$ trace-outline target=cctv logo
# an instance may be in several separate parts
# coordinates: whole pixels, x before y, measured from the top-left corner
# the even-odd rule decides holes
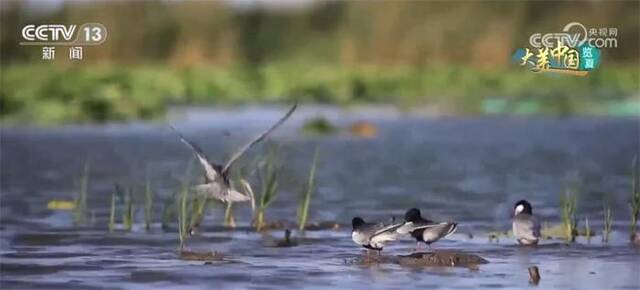
[[[104,42],[107,37],[107,29],[103,24],[97,23],[84,23],[79,28],[75,25],[49,24],[38,25],[30,24],[23,27],[21,34],[24,41],[20,42],[21,45],[98,45]]]
[[[535,33],[531,35],[529,40],[531,45],[536,48],[545,47],[553,47],[560,42],[566,44],[571,47],[577,47],[586,41],[587,35],[587,30],[583,24],[577,22],[573,22],[566,25],[563,29],[563,33],[548,33],[543,35],[540,33]],[[572,34],[568,33],[570,29],[574,26],[579,28],[579,32]],[[582,35],[582,39],[580,39]]]
[[[614,48],[618,46],[617,44],[617,28],[609,28],[616,30],[616,35],[607,35],[596,37],[593,33],[589,33],[586,27],[582,24],[578,22],[572,22],[566,25],[565,25],[561,33],[549,33],[543,34],[539,33],[535,33],[530,36],[529,41],[530,45],[535,48],[550,47],[548,48],[555,47],[558,43],[562,43],[571,47],[577,48],[584,44],[585,42],[594,47],[601,48]],[[571,30],[575,31],[574,33],[570,33]],[[592,28],[591,31],[596,30]]]
[[[71,41],[73,36],[76,29],[76,25],[69,25],[68,27],[64,25],[55,24],[43,25],[36,26],[32,24],[30,25],[26,25],[22,30],[22,36],[24,40],[31,41],[57,41],[63,39],[66,41]]]

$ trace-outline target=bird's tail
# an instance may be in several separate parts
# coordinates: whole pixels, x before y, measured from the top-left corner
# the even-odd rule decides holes
[[[193,187],[197,194],[204,196],[208,198],[215,199],[219,200],[223,202],[245,202],[253,199],[249,196],[245,195],[230,188],[228,189],[221,189],[220,185],[215,183],[209,183],[205,184],[197,185]]]
[[[457,223],[450,223],[449,226],[448,230],[445,236],[445,237],[450,235],[454,233],[457,229]]]
[[[251,199],[251,197],[243,194],[237,191],[230,189],[229,188],[227,196],[225,198],[227,202],[243,202],[250,201]]]

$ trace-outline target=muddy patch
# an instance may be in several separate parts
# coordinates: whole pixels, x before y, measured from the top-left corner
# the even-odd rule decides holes
[[[487,260],[477,255],[455,251],[440,251],[436,252],[419,252],[406,255],[399,255],[393,256],[381,255],[379,256],[374,254],[367,256],[358,257],[351,261],[352,263],[361,265],[384,264],[398,264],[403,266],[420,267],[457,267],[476,268],[480,265],[489,263]]]

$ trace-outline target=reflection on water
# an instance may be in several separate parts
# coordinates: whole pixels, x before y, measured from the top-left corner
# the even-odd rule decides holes
[[[541,287],[561,289],[637,289],[640,285],[640,250],[627,245],[630,160],[640,146],[638,119],[603,119],[425,118],[418,116],[402,116],[383,110],[347,112],[330,108],[303,108],[269,139],[279,144],[286,164],[280,194],[266,218],[295,220],[299,192],[317,145],[321,153],[317,176],[318,190],[311,203],[311,220],[335,220],[344,225],[341,229],[307,232],[295,248],[264,247],[264,235],[244,230],[230,231],[221,228],[224,208],[214,206],[201,235],[191,238],[187,247],[227,253],[226,261],[203,266],[203,262],[177,260],[177,232],[163,232],[159,223],[163,198],[171,195],[179,186],[191,154],[162,123],[97,126],[73,126],[51,129],[3,128],[1,144],[1,254],[0,265],[2,288],[93,289],[115,288],[128,289],[216,287],[239,288],[400,288],[529,288],[527,268],[532,265],[540,267]],[[476,271],[465,269],[409,268],[396,265],[360,266],[345,262],[362,252],[350,240],[349,221],[355,215],[386,221],[413,206],[421,207],[428,217],[459,220],[460,228],[451,238],[435,244],[435,249],[455,249],[477,254],[491,261]],[[603,246],[599,236],[567,247],[559,241],[546,241],[544,246],[532,249],[513,246],[513,241],[502,238],[498,244],[488,242],[487,230],[508,230],[512,203],[524,197],[532,202],[535,213],[548,222],[557,222],[561,187],[575,181],[580,181],[579,218],[589,217],[592,230],[600,232],[603,202],[611,205],[615,219],[612,243]],[[175,114],[173,123],[203,147],[213,160],[223,160],[232,149],[281,115],[282,109],[248,108],[225,111],[192,110]],[[143,185],[147,173],[158,196],[154,209],[156,221],[150,234],[145,232],[142,224],[135,224],[133,233],[106,232],[113,182]],[[47,210],[48,200],[69,198],[86,159],[91,162],[89,205],[94,223],[82,228],[74,227],[71,212]],[[298,132],[304,120],[322,114],[343,129],[358,120],[371,120],[378,128],[378,137],[370,139],[354,138],[345,133],[324,137],[305,137]],[[405,254],[415,247],[409,238],[385,248],[385,254]],[[236,217],[241,228],[249,225],[250,208],[236,205]],[[253,157],[265,149],[264,145],[240,161],[248,165]],[[137,221],[142,222],[142,209],[137,210]],[[273,232],[272,236],[281,237],[281,232]]]

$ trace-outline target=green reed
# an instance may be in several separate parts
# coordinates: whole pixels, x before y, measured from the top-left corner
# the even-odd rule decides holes
[[[588,217],[585,217],[585,235],[587,239],[587,242],[590,243],[592,232],[589,224],[589,220]]]
[[[632,184],[630,205],[631,209],[631,218],[630,231],[632,235],[636,233],[637,229],[637,223],[640,216],[640,177],[639,162],[637,154],[633,159],[632,164]]]
[[[178,215],[179,246],[179,251],[182,251],[189,233],[187,215],[188,192],[189,192],[191,172],[194,160],[192,159],[187,167],[183,181],[180,189],[178,207],[177,211]]]
[[[250,199],[252,211],[255,211],[255,199],[253,190],[249,182],[245,179],[240,177],[238,181],[242,188],[242,192],[248,195]],[[235,219],[233,213],[233,202],[228,202],[226,206],[224,222],[225,226],[232,228],[235,228],[236,224],[235,223]]]
[[[575,185],[570,187],[565,189],[565,191],[561,198],[562,217],[563,227],[564,234],[567,241],[575,241],[575,234],[577,230],[577,203],[578,191]]]
[[[189,201],[188,207],[191,214],[189,218],[188,231],[189,234],[194,233],[195,231],[200,225],[205,215],[209,200],[206,196],[202,196],[194,195]]]
[[[603,225],[602,242],[604,243],[608,243],[610,234],[612,230],[612,222],[613,224],[611,209],[609,206],[604,206],[603,209]]]
[[[180,200],[178,204],[179,206],[178,213],[179,211],[178,218],[179,242],[179,250],[183,249],[188,234],[186,213],[187,209],[187,191],[183,188],[180,192]]]
[[[109,224],[108,226],[109,232],[113,232],[115,228],[115,222],[116,202],[116,194],[115,189],[112,193],[111,198],[110,212],[109,219]]]
[[[170,197],[166,197],[163,201],[163,204],[161,220],[161,228],[166,231],[171,230],[171,224],[176,220],[177,207],[176,205],[178,197],[179,191],[175,191]]]
[[[258,172],[261,184],[261,193],[255,221],[256,230],[261,231],[265,225],[265,214],[266,210],[273,202],[277,196],[278,182],[278,178],[280,167],[277,157],[277,151],[276,147],[269,148],[269,151],[263,163],[262,163]]]
[[[233,203],[231,202],[227,202],[225,210],[224,221],[224,225],[227,227],[231,228],[235,228],[236,224],[235,223],[235,219],[233,213]]]
[[[303,190],[303,194],[301,202],[299,206],[298,213],[298,222],[300,231],[304,231],[308,219],[309,207],[310,203],[312,194],[315,189],[315,175],[319,150],[316,148],[314,156],[310,170],[308,181],[305,188]]]
[[[152,191],[150,182],[149,177],[147,177],[145,187],[145,206],[144,210],[145,228],[148,232],[150,230],[153,222],[153,210],[154,192]]]
[[[82,174],[80,177],[77,190],[75,191],[74,198],[74,223],[80,225],[86,224],[87,212],[87,193],[88,187],[90,166],[90,162],[87,160],[84,165]]]
[[[131,186],[125,193],[123,201],[123,209],[122,215],[123,229],[126,231],[131,231],[133,227],[134,221],[135,206],[134,202],[133,193],[133,189]]]

